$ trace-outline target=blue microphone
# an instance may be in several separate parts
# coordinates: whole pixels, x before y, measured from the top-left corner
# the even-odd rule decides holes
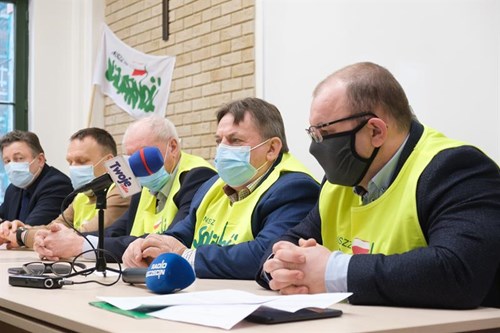
[[[155,258],[150,265],[145,275],[146,285],[153,293],[163,294],[172,293],[184,289],[193,283],[196,279],[194,271],[188,261],[178,254],[172,253],[164,253]]]
[[[151,175],[155,173],[159,170],[164,166],[164,160],[163,156],[158,148],[154,146],[141,148],[129,157],[128,162],[133,173],[137,177],[143,177]]]
[[[163,294],[174,293],[187,287],[193,283],[196,279],[194,271],[188,261],[178,254],[172,253],[163,253],[153,260],[148,268],[127,268],[123,271],[122,280],[127,283],[146,283],[147,288],[153,292],[159,294]]]

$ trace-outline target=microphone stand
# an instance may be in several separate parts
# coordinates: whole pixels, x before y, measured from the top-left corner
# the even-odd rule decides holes
[[[119,273],[121,271],[113,268],[107,268],[106,257],[105,259],[104,250],[104,209],[106,209],[107,204],[107,200],[106,196],[107,194],[108,188],[101,189],[94,192],[94,194],[96,197],[96,209],[98,209],[98,243],[96,257],[96,264],[94,270],[102,273],[105,278],[106,276],[106,270],[113,271]]]
[[[86,238],[86,236],[82,234],[66,221],[63,213],[66,201],[70,198],[73,199],[76,194],[91,190],[96,198],[96,209],[98,209],[98,245],[96,250],[89,241],[89,243],[95,252],[96,258],[96,263],[95,267],[91,267],[72,273],[67,276],[83,275],[86,276],[96,271],[101,272],[105,278],[107,270],[115,272],[121,275],[121,270],[107,267],[104,251],[104,209],[106,209],[107,203],[107,193],[109,188],[112,183],[111,177],[107,174],[104,174],[108,177],[101,176],[90,183],[75,190],[66,197],[61,205],[61,213],[64,220],[67,225],[75,230],[82,237]],[[83,253],[93,251],[90,250]],[[83,254],[82,252],[78,257]]]

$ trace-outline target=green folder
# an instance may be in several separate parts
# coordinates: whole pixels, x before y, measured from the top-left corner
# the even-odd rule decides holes
[[[114,306],[106,302],[102,301],[96,301],[92,302],[89,302],[90,305],[109,311],[113,312],[134,318],[138,319],[155,318],[143,312],[130,310],[124,310]]]

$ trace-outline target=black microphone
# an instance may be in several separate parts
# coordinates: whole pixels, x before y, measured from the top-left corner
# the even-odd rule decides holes
[[[125,268],[122,272],[122,278],[123,282],[133,284],[145,284],[146,278],[146,274],[148,270],[148,268]]]
[[[93,191],[95,193],[105,189],[109,187],[113,182],[113,181],[109,174],[106,173],[94,179],[88,183],[74,190],[73,193],[80,193],[89,191]]]
[[[90,191],[94,192],[94,194],[107,188],[114,182],[122,197],[128,197],[141,191],[141,186],[130,168],[127,160],[122,156],[117,156],[103,162],[107,172],[104,174],[94,179],[88,183],[74,190],[71,194],[75,194]]]

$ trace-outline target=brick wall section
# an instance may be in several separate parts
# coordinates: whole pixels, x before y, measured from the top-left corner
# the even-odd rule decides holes
[[[254,77],[254,0],[170,0],[170,35],[168,41],[162,41],[162,0],[106,0],[105,21],[120,39],[136,49],[149,54],[176,56],[176,62],[166,116],[176,125],[184,151],[212,160],[215,155],[214,133],[216,129],[215,112],[223,104],[235,99],[251,96],[255,96]],[[106,128],[115,138],[120,145],[124,131],[133,118],[116,106],[111,99],[106,98],[104,115]]]

